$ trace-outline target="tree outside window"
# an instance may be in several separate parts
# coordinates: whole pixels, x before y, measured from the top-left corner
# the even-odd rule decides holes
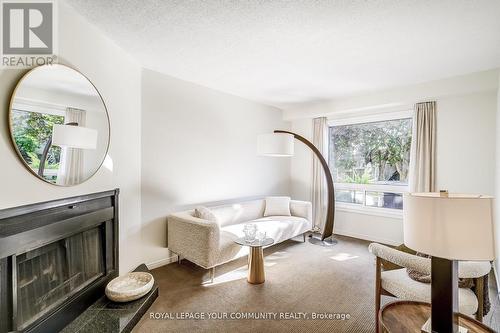
[[[18,110],[13,110],[12,127],[14,129],[13,136],[17,146],[23,158],[34,172],[38,171],[41,156],[44,148],[51,137],[54,124],[64,124],[64,116]],[[57,176],[57,170],[59,167],[61,148],[57,146],[53,146],[49,149],[45,165],[44,178],[55,183]]]
[[[408,177],[410,157],[412,122],[411,118],[343,125],[330,127],[329,163],[335,183],[351,184],[384,185],[396,185],[406,186],[408,182]],[[338,192],[337,197],[338,201],[369,206],[402,209],[402,195],[397,193],[369,191],[357,187],[357,191],[348,189]]]

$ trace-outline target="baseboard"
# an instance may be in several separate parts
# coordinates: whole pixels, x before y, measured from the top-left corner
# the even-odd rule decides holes
[[[349,231],[345,231],[336,229],[335,234],[361,239],[371,241],[388,245],[392,245],[396,246],[401,244],[403,242],[378,237],[374,237],[370,235],[367,235],[358,233],[354,233]]]
[[[148,268],[150,270],[161,267],[174,262],[177,262],[178,258],[178,256],[177,255],[173,255],[170,257],[162,259],[149,263],[145,264]]]

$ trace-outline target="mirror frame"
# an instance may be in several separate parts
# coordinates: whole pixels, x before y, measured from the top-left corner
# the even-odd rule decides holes
[[[8,126],[9,134],[13,146],[19,159],[20,159],[25,168],[38,179],[53,186],[66,187],[78,186],[86,182],[94,176],[101,168],[107,156],[108,156],[111,139],[111,124],[108,110],[105,102],[100,92],[91,80],[85,75],[78,70],[70,66],[63,64],[55,64],[51,65],[47,65],[37,66],[30,69],[19,79],[11,95],[9,106],[8,119],[9,117]],[[55,66],[53,65],[63,66],[78,73],[90,83],[97,93],[103,105],[107,121],[108,134],[108,138],[105,153],[99,165],[94,172],[78,184],[68,185],[63,185],[51,182],[39,176],[29,165],[24,159],[15,141],[13,132],[12,115],[12,108],[17,90],[30,73],[42,67],[49,66]]]

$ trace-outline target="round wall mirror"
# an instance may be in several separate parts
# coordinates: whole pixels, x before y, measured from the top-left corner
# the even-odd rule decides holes
[[[77,185],[85,181],[95,174],[102,164],[106,156],[109,144],[110,130],[108,114],[103,100],[96,88],[84,75],[69,67],[62,65],[46,65],[35,68],[24,75],[15,88],[10,105],[10,131],[17,153],[29,171],[41,179],[54,185],[67,186]]]

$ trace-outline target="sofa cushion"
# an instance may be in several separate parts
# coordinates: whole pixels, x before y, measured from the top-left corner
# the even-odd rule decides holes
[[[265,208],[264,217],[271,216],[291,216],[290,209],[290,203],[291,197],[265,197]]]
[[[203,206],[198,206],[200,207],[195,208],[194,213],[194,217],[210,221],[217,222],[217,218],[215,214],[209,209],[208,208]]]
[[[383,271],[381,274],[382,282],[382,288],[399,298],[407,300],[420,301],[430,303],[431,299],[431,285],[413,280],[409,276],[404,268],[387,271]],[[459,288],[459,311],[464,314],[468,315],[472,315],[478,310],[478,301],[472,290],[464,288]]]
[[[266,232],[267,237],[270,237],[274,239],[275,243],[278,243],[301,234],[307,231],[311,230],[312,226],[310,221],[300,217],[290,216],[274,216],[270,217],[265,217],[239,224],[230,225],[222,227],[220,231],[233,235],[234,239],[241,237],[244,237],[243,226],[247,223],[253,223],[257,225],[257,230]]]
[[[214,213],[217,218],[218,222],[221,227],[228,225],[241,223],[263,217],[265,206],[265,201],[262,199],[258,200],[255,200],[238,203],[222,205],[218,206],[210,207],[210,210]]]

